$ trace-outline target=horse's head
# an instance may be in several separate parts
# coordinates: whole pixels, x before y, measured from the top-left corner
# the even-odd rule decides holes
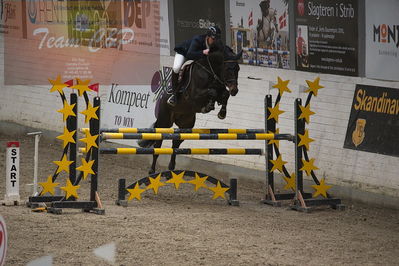
[[[229,90],[229,92],[231,96],[235,96],[238,92],[238,73],[240,69],[238,62],[241,59],[242,55],[242,51],[238,54],[236,55],[230,47],[226,46],[225,45],[224,54],[224,76],[226,84]]]

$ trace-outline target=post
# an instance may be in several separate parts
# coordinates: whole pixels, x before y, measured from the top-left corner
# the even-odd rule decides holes
[[[228,203],[233,206],[239,206],[239,201],[237,199],[237,179],[235,178],[231,178],[230,181],[230,188],[229,199]]]
[[[296,194],[295,198],[298,199],[298,192],[300,192],[303,196],[303,171],[299,170],[303,167],[302,158],[302,147],[298,146],[300,142],[300,138],[298,134],[302,134],[303,136],[305,129],[305,123],[304,119],[299,119],[301,112],[300,108],[302,101],[299,97],[295,101],[294,114],[295,122],[295,162],[296,184],[296,189],[295,194]]]
[[[91,184],[90,197],[90,201],[95,201],[96,195],[96,193],[98,189],[98,184],[99,154],[99,148],[93,147],[92,146],[91,152],[92,160],[94,160],[93,164],[92,169],[95,173],[91,175]],[[91,136],[98,135],[98,137],[96,141],[97,146],[99,147],[100,141],[100,137],[99,133],[100,127],[100,110],[101,106],[99,97],[95,97],[93,106],[95,107],[99,107],[96,112],[98,119],[99,120],[93,119],[90,120],[90,132]]]
[[[18,205],[20,200],[19,189],[19,149],[20,145],[19,142],[7,142],[6,161],[6,191],[4,203],[7,205]]]
[[[77,131],[78,125],[77,125],[78,103],[78,97],[76,93],[71,93],[70,98],[70,103],[71,105],[76,104],[73,108],[73,112],[74,112],[76,116],[69,116],[67,120],[67,128],[69,132],[76,130],[76,132],[73,137],[75,143],[69,143],[69,160],[73,162],[70,166],[69,168],[70,172],[69,177],[71,183],[75,185],[76,181],[76,169],[77,147]]]
[[[269,187],[274,191],[274,174],[271,170],[273,166],[271,162],[272,159],[273,161],[273,151],[274,149],[273,144],[269,144],[269,140],[265,140],[265,154],[266,176],[266,190],[267,192]],[[265,112],[265,133],[271,132],[275,133],[276,129],[276,125],[275,121],[271,119],[269,121],[268,117],[270,116],[270,112],[269,108],[272,108],[272,95],[268,94],[265,98],[265,102],[264,106]]]
[[[39,143],[42,132],[34,132],[26,134],[29,136],[34,135],[35,137],[35,144],[34,149],[35,147],[34,156],[34,167],[33,186],[33,196],[37,196],[38,194],[38,155]]]
[[[118,185],[118,199],[116,201],[116,205],[123,206],[123,207],[127,207],[128,204],[126,198],[126,179],[122,179],[124,178],[120,179],[119,178]]]

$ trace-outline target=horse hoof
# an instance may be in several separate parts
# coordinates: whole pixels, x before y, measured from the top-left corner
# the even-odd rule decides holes
[[[222,114],[219,112],[218,114],[218,118],[222,120],[226,118],[226,113]]]

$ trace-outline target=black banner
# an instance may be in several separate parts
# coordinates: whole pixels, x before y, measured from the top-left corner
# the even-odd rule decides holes
[[[352,149],[393,156],[399,156],[399,89],[388,88],[363,85],[357,85],[355,92],[344,145],[344,148]]]
[[[205,34],[207,29],[211,26],[218,25],[222,31],[222,39],[225,43],[226,38],[225,19],[225,1],[205,0],[197,1],[199,0],[173,0],[174,18],[175,45],[184,41],[190,39],[195,35]]]
[[[295,51],[296,57],[296,69],[305,71],[343,75],[358,76],[358,0],[295,0],[295,13],[296,47]]]

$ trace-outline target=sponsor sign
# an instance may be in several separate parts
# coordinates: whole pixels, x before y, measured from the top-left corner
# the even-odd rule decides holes
[[[232,37],[232,47],[237,53],[243,50],[243,63],[268,67],[290,69],[289,50],[289,28],[288,1],[278,0],[238,0],[236,1],[230,1],[231,22],[230,22]]]
[[[94,80],[102,85],[110,85],[114,83],[130,85],[137,85],[146,84],[154,72],[159,69],[160,41],[160,22],[161,6],[159,1],[123,0],[79,0],[69,1],[47,0],[14,0],[22,7],[25,16],[20,15],[26,23],[25,32],[26,40],[5,36],[4,48],[5,52],[5,85],[47,85],[49,77],[54,79],[60,74],[63,80],[69,80],[78,77],[83,80],[90,79]],[[23,76],[14,69],[29,70],[30,77]],[[112,80],[119,75],[125,78],[122,80]]]
[[[295,41],[296,69],[305,71],[354,76],[358,76],[358,0],[295,0],[295,9],[294,7],[296,37]]]
[[[366,72],[366,77],[381,79],[399,81],[399,20],[398,16],[399,12],[398,0],[392,0],[378,1],[366,0]]]
[[[377,87],[365,85],[357,85],[355,92],[344,145],[345,148],[393,156],[399,156],[399,140],[398,136],[399,128],[399,89],[388,88],[384,87]]]
[[[225,41],[226,32],[225,27],[225,1],[203,0],[200,1],[196,0],[173,0],[174,14],[175,43],[178,44],[183,41],[190,39],[195,35],[205,34],[207,29],[211,26],[215,26],[216,25],[220,27],[222,31],[222,40]]]
[[[7,142],[6,161],[6,187],[5,202],[20,201],[19,188],[19,169],[20,171],[19,164],[20,160],[19,155],[19,142]]]

